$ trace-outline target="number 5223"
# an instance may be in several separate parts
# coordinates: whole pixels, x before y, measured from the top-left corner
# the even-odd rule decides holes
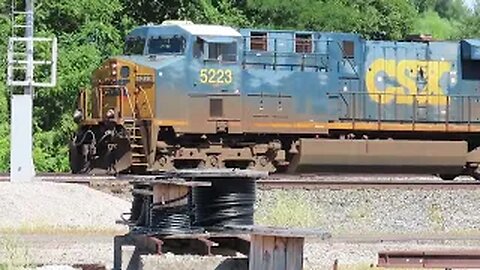
[[[231,84],[233,80],[233,75],[232,70],[228,69],[201,69],[200,72],[200,82],[206,84]]]

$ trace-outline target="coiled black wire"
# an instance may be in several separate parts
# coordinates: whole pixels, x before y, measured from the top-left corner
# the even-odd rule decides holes
[[[143,184],[134,184],[133,187],[133,193],[132,191],[133,200],[131,205],[129,222],[141,226],[146,226],[146,211],[148,211],[148,206],[152,203],[153,199],[152,195],[148,196],[144,194],[140,194],[135,192],[135,190],[151,191],[153,189],[149,185]]]
[[[189,193],[184,196],[168,201],[160,203],[151,204],[150,223],[150,228],[155,230],[156,233],[165,235],[170,234],[181,234],[190,233],[194,230],[192,228],[191,213],[191,204],[189,204],[189,200],[190,194]],[[187,200],[187,204],[172,206],[168,206],[182,200]]]
[[[131,211],[130,218],[129,217],[130,222],[136,223],[140,217],[142,213],[144,198],[144,196],[139,194],[133,194],[133,199],[131,207]]]
[[[253,218],[255,198],[255,181],[243,179],[221,179],[217,180],[212,180],[212,187],[198,187],[193,189],[193,198],[195,213],[195,225],[211,229],[219,229],[227,225],[253,225]]]

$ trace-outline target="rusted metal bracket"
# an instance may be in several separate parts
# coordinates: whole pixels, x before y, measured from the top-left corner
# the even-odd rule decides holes
[[[410,268],[429,268],[448,269],[457,268],[480,269],[480,250],[447,250],[445,251],[396,251],[380,252],[378,255],[378,267],[393,268],[399,268],[403,267]]]

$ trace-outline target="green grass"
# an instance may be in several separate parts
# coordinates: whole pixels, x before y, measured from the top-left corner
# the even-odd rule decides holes
[[[359,264],[357,265],[339,265],[338,268],[340,270],[380,270],[382,269],[389,270],[427,270],[431,268],[390,268],[376,267],[369,264]]]
[[[318,227],[318,221],[319,213],[312,206],[311,202],[308,202],[300,193],[288,191],[280,191],[275,193],[269,204],[272,204],[267,208],[264,206],[256,212],[255,216],[258,224],[273,226],[296,227],[306,228],[311,227]]]
[[[0,234],[44,234],[48,235],[55,234],[62,234],[85,235],[116,235],[128,232],[128,228],[122,229],[109,228],[105,228],[90,226],[86,227],[70,226],[56,226],[40,222],[34,223],[23,223],[16,227],[0,227]]]
[[[0,270],[26,269],[30,264],[30,260],[29,256],[28,251],[21,242],[17,239],[11,236],[3,236],[0,240],[0,249],[5,255],[4,261],[0,262]]]
[[[445,222],[443,214],[443,212],[440,206],[436,204],[431,204],[433,205],[429,205],[428,210],[427,208],[428,217],[431,223],[431,226],[434,231],[444,231],[445,229]]]

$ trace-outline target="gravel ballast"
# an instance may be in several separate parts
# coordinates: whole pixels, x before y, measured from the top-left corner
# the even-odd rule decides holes
[[[462,233],[480,232],[480,190],[474,189],[449,190],[393,189],[371,189],[329,190],[325,189],[312,191],[298,190],[280,190],[258,191],[257,196],[257,208],[255,214],[255,218],[258,224],[295,227],[312,227],[321,228],[335,234],[352,234],[403,233],[407,234],[416,233],[435,233],[439,232]]]
[[[119,219],[122,213],[130,211],[130,202],[82,185],[41,182],[27,183],[17,183],[1,182],[0,187],[0,209],[2,209],[2,218],[0,218],[0,231],[7,232],[17,231],[26,232],[54,233],[61,231],[90,231],[94,232],[109,231],[113,232],[125,230],[124,226],[114,224]]]
[[[333,233],[333,238],[327,241],[308,239],[305,248],[305,269],[332,269],[333,262],[338,259],[341,266],[354,266],[346,269],[368,269],[363,267],[376,262],[377,252],[385,250],[427,250],[467,248],[478,249],[480,241],[463,242],[431,241],[388,242],[382,243],[376,242],[368,243],[338,240],[350,235],[355,241],[355,235],[375,238],[383,235],[458,235],[468,237],[475,234],[479,240],[480,230],[480,190],[474,189],[439,190],[405,189],[362,189],[332,190],[323,189],[319,190],[258,190],[255,218],[258,225],[272,225],[284,227],[308,227],[321,229]],[[0,237],[0,244],[12,238],[20,238],[20,244],[9,244],[13,246],[25,248],[28,254],[28,262],[46,264],[104,263],[108,266],[112,266],[113,236],[126,228],[115,223],[122,213],[129,211],[131,202],[81,185],[40,182],[33,183],[0,183],[0,207],[2,214],[0,221],[0,231],[7,234]],[[68,233],[76,230],[80,232],[102,232],[100,236]],[[0,263],[5,260],[5,252],[0,247]],[[19,235],[24,232],[41,234],[37,236]],[[16,237],[8,234],[12,232],[17,232]],[[113,232],[107,235],[103,232]],[[72,240],[72,235],[78,237]]]

